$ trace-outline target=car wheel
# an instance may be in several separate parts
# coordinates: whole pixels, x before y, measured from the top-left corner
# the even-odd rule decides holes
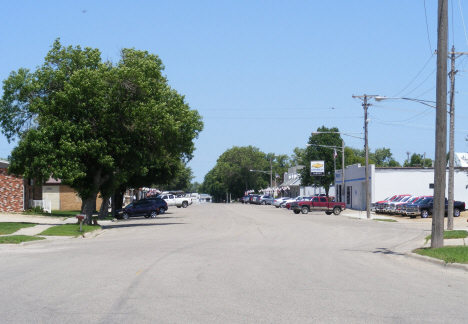
[[[324,212],[328,215],[331,215],[333,213],[331,212]]]
[[[294,210],[295,215],[296,214],[299,214],[300,212],[300,210]]]
[[[129,217],[129,215],[126,211],[124,214],[123,212],[122,218],[124,219],[128,219]]]
[[[147,215],[144,215],[145,218],[149,218],[151,216]]]
[[[164,214],[165,212],[165,208],[163,207],[161,207],[159,208],[160,214]]]
[[[261,205],[266,205],[266,203],[267,202],[263,201],[262,200]]]
[[[427,218],[429,213],[428,214],[428,210],[424,209],[422,210],[421,211],[421,218]]]
[[[302,207],[301,211],[303,215],[304,214],[307,214],[309,211],[310,210],[306,207]]]
[[[335,207],[333,210],[334,215],[339,215],[341,213],[341,209],[339,207]]]
[[[157,218],[156,217],[159,213],[156,211],[152,211],[150,215],[152,219],[153,218]]]
[[[274,206],[277,208],[279,208],[279,206]]]
[[[182,207],[185,208],[189,205],[188,204],[185,200],[182,204]]]
[[[454,217],[459,217],[460,215],[460,209],[458,208],[454,208],[453,213]]]
[[[177,208],[181,208],[181,206],[177,206]]]

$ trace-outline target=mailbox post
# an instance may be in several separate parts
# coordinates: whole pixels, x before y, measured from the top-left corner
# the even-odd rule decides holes
[[[80,232],[82,232],[82,224],[84,220],[85,218],[86,220],[86,215],[84,214],[77,214],[76,217],[78,220],[80,224]]]

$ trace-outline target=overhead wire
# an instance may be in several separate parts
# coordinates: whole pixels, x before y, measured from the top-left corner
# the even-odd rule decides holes
[[[424,9],[425,15],[426,27],[428,39],[429,46],[430,48],[430,52],[433,53],[430,40],[428,24],[427,18],[426,1],[424,0]]]
[[[395,97],[396,97],[410,86],[414,81],[421,73],[425,68],[431,60],[434,57],[435,53],[432,53],[431,57],[430,57],[421,69],[413,79],[400,91],[394,95],[392,96]],[[435,70],[431,73],[431,74],[435,72]],[[427,78],[423,81],[424,82]],[[409,93],[411,93],[410,91]]]

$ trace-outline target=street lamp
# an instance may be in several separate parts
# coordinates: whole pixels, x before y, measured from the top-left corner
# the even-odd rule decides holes
[[[346,201],[345,200],[345,173],[344,152],[344,140],[342,140],[342,189],[342,202]],[[366,154],[366,206],[370,206],[369,195],[368,173],[368,154]],[[322,132],[318,131],[316,132],[312,132],[312,136],[313,136],[325,133],[343,134],[344,135],[360,139],[364,138],[360,137],[350,134],[361,134],[362,136],[362,133],[357,133],[335,132]],[[367,218],[370,218],[370,208],[366,207],[367,213]]]

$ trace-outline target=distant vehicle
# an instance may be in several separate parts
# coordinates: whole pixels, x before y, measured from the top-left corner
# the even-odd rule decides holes
[[[192,202],[192,201],[191,197],[176,197],[176,195],[168,193],[164,193],[157,197],[159,197],[166,201],[167,205],[170,206],[176,206],[177,208],[181,208],[181,207],[185,208],[189,206]]]
[[[326,197],[321,196],[317,197],[313,197],[310,201],[303,200],[305,201],[299,201],[291,203],[291,208],[295,214],[299,214],[301,211],[304,215],[311,211],[324,211],[328,215],[332,214],[339,215],[341,211],[346,209],[346,204],[339,202],[328,202]]]
[[[264,205],[271,205],[274,199],[274,198],[268,195],[264,195],[260,197],[259,204]]]
[[[406,214],[410,216],[411,218],[415,218],[416,216],[421,215],[421,218],[426,218],[433,213],[433,197],[429,197],[422,200],[416,204],[411,204],[407,206]],[[453,217],[459,217],[461,211],[465,211],[465,202],[458,201],[454,201],[453,212]],[[447,214],[448,205],[448,201],[445,197],[445,214]]]
[[[160,214],[164,214],[168,209],[168,207],[167,202],[163,199],[159,197],[149,197],[145,199],[148,200],[154,200],[157,204],[159,208]]]
[[[146,218],[152,217],[153,218],[160,214],[158,202],[155,200],[151,200],[145,199],[131,203],[124,208],[116,211],[116,217],[119,218],[127,219],[130,217],[144,216]]]
[[[292,198],[288,197],[278,197],[273,201],[272,206],[273,204],[276,208],[280,208],[280,206],[283,202],[284,201]]]
[[[286,208],[286,205],[289,201],[289,203],[299,201],[305,198],[305,196],[298,196],[295,198],[289,198],[288,200],[284,200],[281,204],[280,206],[283,208]]]

